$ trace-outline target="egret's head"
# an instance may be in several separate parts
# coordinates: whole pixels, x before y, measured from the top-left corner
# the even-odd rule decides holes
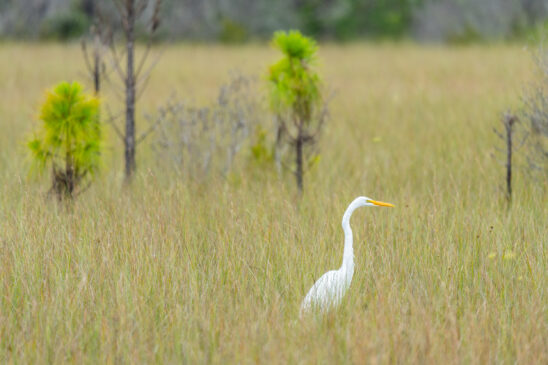
[[[393,204],[380,201],[377,201],[367,197],[363,197],[363,196],[356,199],[357,200],[360,202],[360,205],[365,206],[375,206],[390,207],[394,207],[394,205]]]
[[[374,200],[370,198],[364,196],[360,196],[353,201],[348,207],[343,216],[343,220],[342,223],[344,228],[348,224],[351,216],[355,209],[365,206],[375,206],[394,207],[394,205],[392,204]]]
[[[365,196],[360,196],[355,199],[350,204],[344,213],[343,218],[343,229],[350,221],[350,217],[355,210],[360,207],[393,207],[394,205],[369,198]]]

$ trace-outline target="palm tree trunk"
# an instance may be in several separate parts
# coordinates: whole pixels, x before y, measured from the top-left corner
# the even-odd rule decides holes
[[[297,135],[296,148],[296,169],[295,173],[297,185],[299,191],[302,195],[303,189],[303,141],[300,131],[298,137]]]

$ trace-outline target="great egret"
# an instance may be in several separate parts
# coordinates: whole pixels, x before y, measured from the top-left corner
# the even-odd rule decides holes
[[[353,240],[352,232],[349,221],[353,212],[358,208],[364,206],[379,206],[392,207],[395,205],[374,200],[367,197],[362,196],[355,199],[348,207],[343,215],[342,224],[345,236],[342,266],[337,270],[333,270],[326,273],[319,278],[312,287],[302,302],[300,311],[301,315],[314,307],[323,312],[333,307],[339,305],[344,295],[350,286],[354,271]]]

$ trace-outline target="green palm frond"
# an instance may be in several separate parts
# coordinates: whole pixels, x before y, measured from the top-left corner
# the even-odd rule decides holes
[[[268,76],[268,80],[270,84],[270,97],[271,107],[277,112],[293,111],[305,116],[309,114],[312,107],[320,101],[320,92],[319,92],[321,81],[317,73],[313,68],[316,60],[318,47],[314,40],[303,35],[298,31],[291,31],[287,32],[279,31],[274,34],[272,45],[283,53],[283,57],[269,68]]]

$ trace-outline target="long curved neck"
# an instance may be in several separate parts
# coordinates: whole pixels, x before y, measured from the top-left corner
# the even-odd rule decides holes
[[[341,270],[345,270],[351,277],[353,273],[354,269],[353,240],[353,236],[352,231],[350,225],[350,220],[351,216],[355,209],[362,205],[356,200],[349,205],[343,216],[342,223],[345,238],[344,245],[343,260]]]

